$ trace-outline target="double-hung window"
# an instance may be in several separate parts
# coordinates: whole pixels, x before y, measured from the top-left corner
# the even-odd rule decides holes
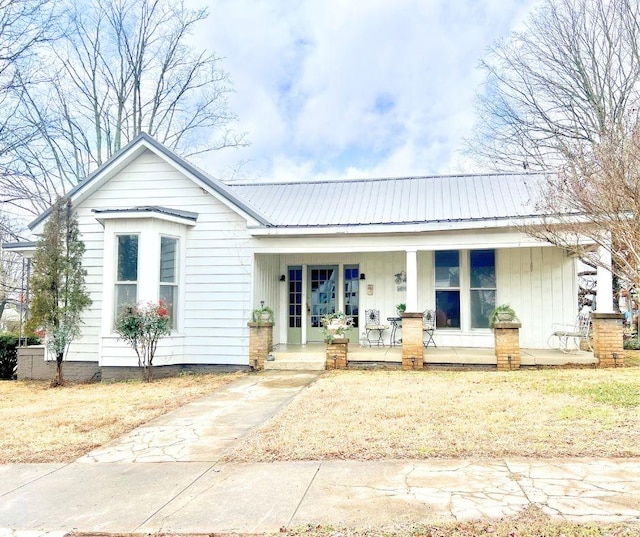
[[[117,235],[117,273],[115,285],[115,314],[118,314],[123,305],[128,304],[134,304],[137,302],[138,280],[138,254],[139,238],[137,234],[128,234],[124,235]]]
[[[464,251],[452,250],[435,252],[435,284],[436,328],[449,328],[478,329],[489,328],[490,316],[496,304],[496,255],[493,249]]]
[[[435,251],[435,258],[436,318],[436,328],[460,328],[460,258],[459,251],[455,250],[447,251]]]
[[[495,307],[496,299],[496,282],[495,259],[495,250],[472,250],[470,253],[470,293],[471,315],[471,328],[489,328],[491,313]]]
[[[178,256],[178,239],[170,237],[161,236],[160,241],[160,253],[159,300],[163,303],[169,314],[171,328],[176,328],[176,321],[175,316],[178,297],[178,280],[177,276]]]

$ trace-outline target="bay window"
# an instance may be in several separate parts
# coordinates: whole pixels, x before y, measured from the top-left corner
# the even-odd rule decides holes
[[[177,278],[178,248],[178,239],[175,238],[162,236],[160,240],[160,273],[159,300],[162,301],[169,314],[171,328],[175,328],[175,306],[177,299],[177,294],[178,282]]]
[[[116,316],[124,304],[134,304],[137,302],[138,280],[138,234],[127,234],[125,235],[117,235],[117,264],[115,288],[115,314]]]

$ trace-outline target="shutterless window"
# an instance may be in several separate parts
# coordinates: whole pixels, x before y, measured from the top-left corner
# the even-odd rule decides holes
[[[459,251],[435,251],[435,258],[436,316],[436,328],[460,328],[460,272]]]
[[[137,300],[138,260],[138,235],[130,234],[132,235],[117,235],[117,264],[115,290],[115,310],[116,316],[124,304],[135,304]]]
[[[177,262],[178,264],[178,239],[169,237],[161,237],[160,260],[160,279],[159,298],[163,303],[169,314],[171,328],[176,328],[176,323],[175,314],[178,295]]]
[[[491,313],[495,307],[496,297],[496,285],[495,254],[495,250],[472,250],[470,253],[470,280],[471,328],[488,328],[489,326]]]
[[[298,266],[288,266],[289,298],[289,328],[300,328],[302,324],[302,267]]]

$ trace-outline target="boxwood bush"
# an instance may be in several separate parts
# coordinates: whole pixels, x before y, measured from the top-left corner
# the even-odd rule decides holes
[[[5,380],[16,379],[17,358],[18,336],[14,334],[0,334],[0,379]],[[40,340],[36,337],[31,337],[27,338],[27,345],[32,345],[39,344]]]

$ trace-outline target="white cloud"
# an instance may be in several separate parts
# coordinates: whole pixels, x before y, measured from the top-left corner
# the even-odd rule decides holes
[[[535,0],[506,1],[439,0],[372,0],[365,2],[337,0],[289,2],[270,0],[213,0],[207,3],[212,13],[196,38],[225,58],[224,65],[231,75],[236,93],[231,98],[231,108],[239,115],[239,130],[247,131],[253,145],[238,151],[222,151],[208,157],[205,167],[213,171],[245,159],[244,176],[278,180],[346,176],[412,175],[453,171],[470,165],[458,152],[462,138],[469,135],[474,119],[472,101],[483,76],[476,68],[487,47],[521,21]]]

